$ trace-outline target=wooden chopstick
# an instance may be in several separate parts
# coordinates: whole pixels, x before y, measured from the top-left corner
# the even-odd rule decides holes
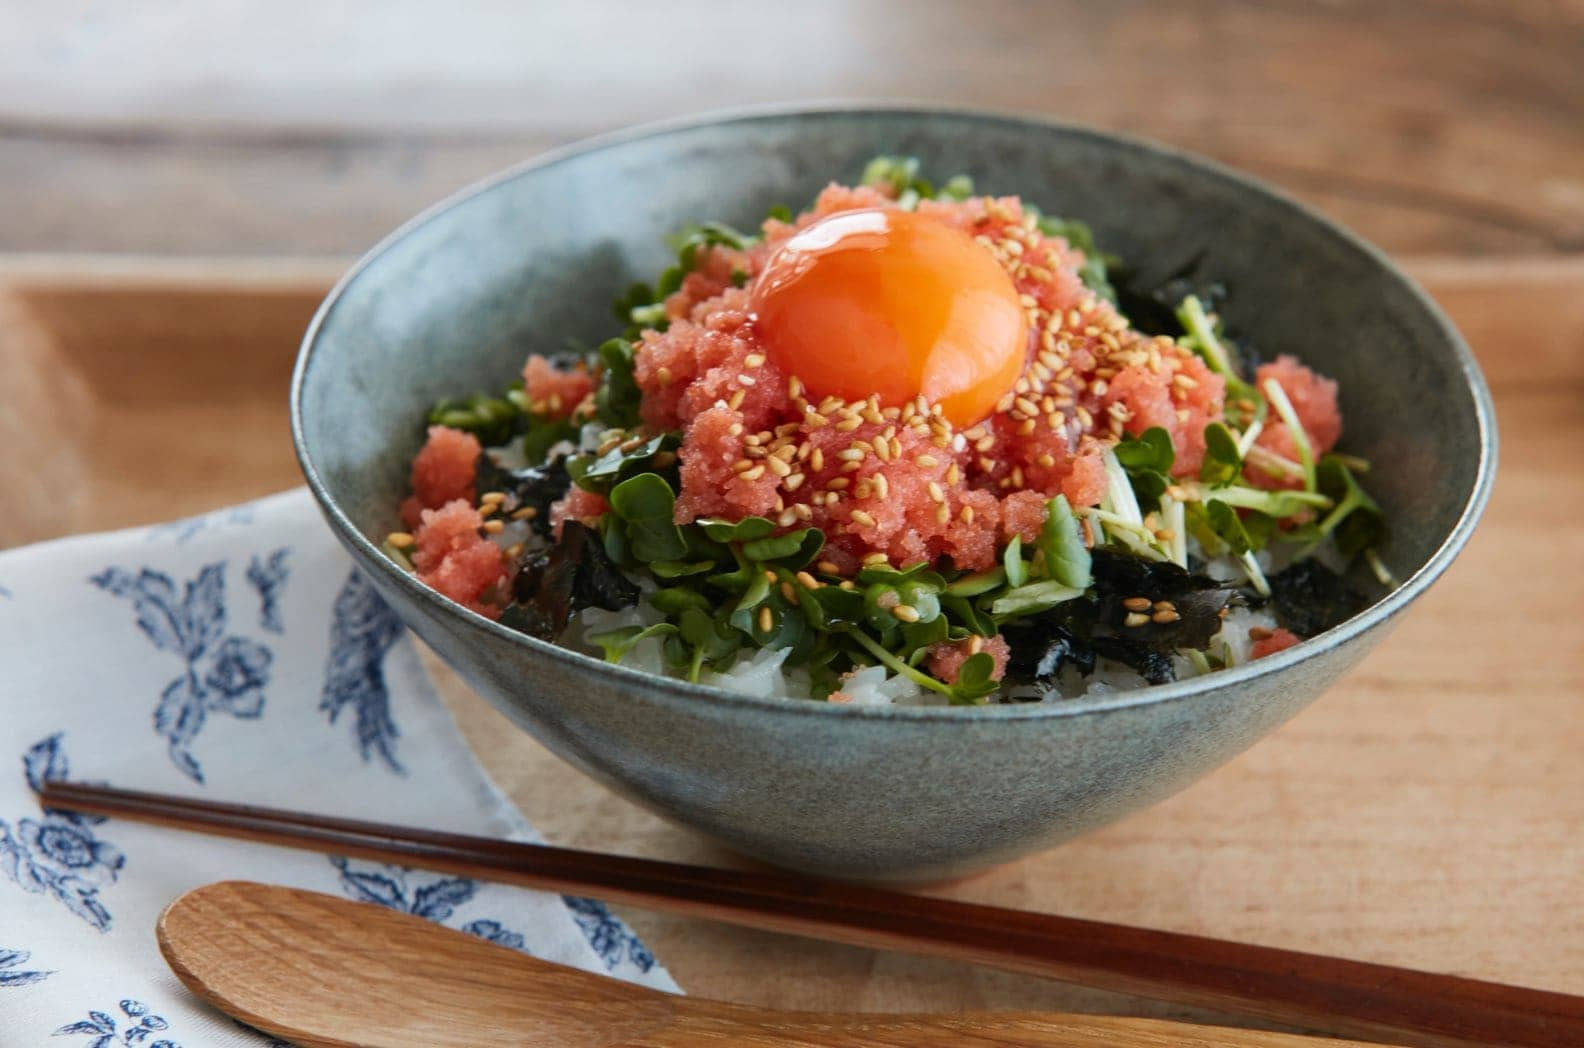
[[[1584,1044],[1584,997],[1194,936],[954,901],[770,872],[732,871],[73,783],[45,782],[42,806],[146,822],[181,829],[411,866],[557,892],[590,895],[614,902],[837,942],[966,960],[1088,986],[1281,1022],[1324,1032],[1423,1046],[1496,1046],[1500,1048],[1576,1048]]]

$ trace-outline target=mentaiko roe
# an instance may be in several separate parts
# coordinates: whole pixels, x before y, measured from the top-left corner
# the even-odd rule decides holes
[[[828,536],[824,559],[842,573],[878,556],[898,565],[948,558],[960,570],[986,569],[1013,534],[1032,540],[1043,521],[1047,501],[1060,493],[1075,507],[1096,505],[1107,487],[1100,453],[1105,445],[1160,425],[1173,436],[1178,476],[1196,475],[1204,455],[1204,426],[1223,417],[1225,383],[1192,352],[1164,336],[1147,336],[1131,328],[1111,304],[1087,290],[1078,274],[1085,257],[1059,237],[1046,236],[1016,198],[921,201],[917,212],[970,234],[1012,278],[1028,322],[1025,366],[1015,386],[983,421],[956,427],[923,398],[901,404],[811,396],[767,354],[749,304],[752,282],[781,243],[823,217],[858,208],[896,208],[896,202],[876,188],[831,186],[795,222],[766,221],[763,240],[745,251],[718,246],[702,250],[698,267],[666,302],[668,330],[644,332],[636,347],[635,368],[647,431],[681,430],[681,490],[675,507],[678,524],[705,517],[767,516],[785,529],[816,526]]]
[[[414,535],[413,564],[420,580],[450,599],[492,619],[500,616],[500,601],[485,600],[506,580],[507,570],[501,548],[483,535],[483,517],[469,499],[456,499],[437,509],[422,509]]]

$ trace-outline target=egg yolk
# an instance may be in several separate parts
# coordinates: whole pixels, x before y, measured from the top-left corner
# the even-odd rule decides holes
[[[783,372],[798,378],[811,398],[834,396],[853,402],[877,393],[882,406],[898,406],[921,395],[960,428],[982,421],[1013,388],[1027,361],[1027,317],[1011,279],[987,248],[962,231],[933,218],[899,210],[869,209],[835,213],[792,235],[771,257],[751,292],[751,310],[764,347]]]

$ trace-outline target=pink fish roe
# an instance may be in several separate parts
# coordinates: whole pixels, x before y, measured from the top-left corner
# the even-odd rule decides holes
[[[978,650],[990,655],[995,664],[991,679],[998,680],[1003,679],[1010,654],[1010,648],[1006,640],[999,635],[991,638],[971,638],[956,642],[944,641],[930,646],[927,667],[934,677],[947,683],[955,683],[962,665]]]
[[[559,367],[541,354],[533,354],[528,357],[523,371],[524,393],[532,413],[548,418],[557,419],[569,417],[575,413],[592,414],[592,397],[595,386],[595,376],[583,362],[578,362],[570,367]]]
[[[609,508],[609,502],[601,495],[573,486],[568,490],[568,494],[551,507],[552,532],[555,538],[560,539],[563,521],[570,519],[575,520],[592,527],[596,525],[599,519]]]
[[[816,526],[827,535],[826,558],[844,572],[877,553],[896,565],[948,558],[955,568],[977,570],[993,565],[998,545],[1015,533],[1030,539],[1039,531],[1048,499],[1062,493],[1074,507],[1098,504],[1106,488],[1101,452],[1105,444],[1156,425],[1169,429],[1178,448],[1178,473],[1196,473],[1203,456],[1203,427],[1223,415],[1224,381],[1172,338],[1143,336],[1084,286],[1078,274],[1084,256],[1058,237],[1045,236],[1015,198],[921,201],[917,210],[976,236],[1008,271],[1029,313],[1028,357],[1022,377],[989,418],[960,431],[924,401],[900,405],[807,398],[797,376],[783,373],[764,350],[749,311],[747,290],[732,285],[731,273],[757,275],[772,252],[793,233],[824,216],[853,208],[897,206],[877,188],[831,185],[795,223],[768,220],[763,241],[745,252],[717,246],[701,252],[699,267],[665,303],[672,320],[666,332],[645,331],[635,350],[644,424],[650,431],[683,430],[678,524],[704,517],[768,516],[784,529]]]
[[[481,535],[482,516],[468,498],[449,501],[439,509],[422,509],[414,536],[413,564],[421,580],[445,596],[489,618],[497,618],[502,608],[482,599],[505,580],[507,572],[501,549]]]
[[[1258,659],[1285,650],[1299,643],[1303,639],[1285,628],[1276,628],[1253,642],[1250,651],[1250,659]]]
[[[1337,402],[1337,383],[1319,375],[1289,355],[1281,355],[1274,362],[1262,365],[1256,369],[1256,383],[1263,390],[1266,379],[1274,379],[1289,399],[1309,440],[1313,455],[1317,459],[1335,446],[1342,434],[1342,418]],[[1290,430],[1272,411],[1256,442],[1258,446],[1293,463],[1299,462],[1299,450]],[[1299,487],[1302,483],[1296,477],[1270,470],[1256,459],[1250,464],[1261,468],[1250,472],[1250,479],[1269,487]]]
[[[433,425],[428,428],[426,442],[412,463],[410,481],[414,494],[402,504],[401,513],[404,523],[410,528],[418,525],[421,510],[438,508],[458,499],[471,501],[474,495],[477,460],[482,448],[479,440],[472,434],[445,426]]]

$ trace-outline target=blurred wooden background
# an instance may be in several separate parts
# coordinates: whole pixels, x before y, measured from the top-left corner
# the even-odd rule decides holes
[[[372,3],[277,5],[258,0],[172,0],[156,5],[0,0],[0,445],[25,452],[0,457],[0,545],[206,509],[298,483],[285,430],[285,384],[298,333],[333,273],[406,217],[471,180],[559,143],[634,122],[744,103],[849,97],[928,100],[1029,111],[1160,139],[1258,174],[1323,209],[1406,261],[1451,311],[1490,375],[1503,427],[1503,473],[1483,527],[1460,562],[1362,669],[1268,740],[1172,800],[1067,846],[939,891],[967,898],[1584,992],[1584,705],[1584,632],[1566,581],[1584,553],[1584,476],[1575,453],[1584,429],[1584,3],[1456,0],[1433,4],[1200,0],[1172,4],[924,0],[614,3]],[[1065,1008],[1198,1017],[1202,1014],[958,964],[841,947],[633,912],[633,922],[689,991],[773,1006],[852,1009]],[[436,666],[448,702],[489,770],[551,840],[568,845],[723,864],[737,861],[572,773]],[[57,499],[9,498],[47,487]]]
[[[1022,0],[864,0],[479,3],[366,2],[281,6],[255,0],[172,0],[155,6],[9,0],[0,27],[0,251],[354,255],[410,214],[469,181],[552,145],[633,122],[743,103],[849,97],[931,100],[1035,112],[1147,136],[1207,154],[1283,185],[1397,254],[1575,254],[1584,249],[1584,3],[1478,0],[1414,3],[1203,0],[1168,4]]]

